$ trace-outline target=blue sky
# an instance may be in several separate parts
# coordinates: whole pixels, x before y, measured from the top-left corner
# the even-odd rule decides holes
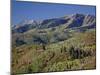
[[[96,10],[95,6],[78,5],[66,4],[58,4],[52,3],[54,4],[48,3],[44,3],[30,2],[24,2],[16,1],[12,1],[12,5],[11,9],[12,7],[11,12],[12,10],[11,14],[12,22],[13,26],[15,24],[17,24],[22,21],[26,19],[41,20],[51,18],[60,17],[66,15],[78,13],[82,14],[86,14],[95,15],[95,8]]]

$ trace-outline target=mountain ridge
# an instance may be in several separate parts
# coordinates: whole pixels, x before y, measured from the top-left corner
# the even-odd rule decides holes
[[[18,33],[22,33],[30,30],[35,28],[38,29],[43,29],[52,28],[63,25],[67,25],[66,26],[67,29],[72,28],[74,28],[79,27],[77,28],[85,26],[89,28],[90,25],[90,28],[95,28],[96,20],[95,16],[93,15],[91,15],[87,14],[89,15],[80,14],[76,13],[76,14],[69,15],[57,18],[47,19],[41,21],[33,20],[27,20],[23,21],[15,26],[12,27],[12,31],[16,33],[17,32]]]

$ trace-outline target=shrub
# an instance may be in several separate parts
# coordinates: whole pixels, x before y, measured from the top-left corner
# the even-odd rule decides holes
[[[61,53],[64,52],[66,52],[66,48],[67,47],[63,46],[61,48]]]
[[[71,48],[70,46],[69,53],[73,60],[74,59],[78,59],[83,58],[89,56],[93,55],[92,54],[92,51],[90,50],[83,50],[79,48],[76,48],[76,49],[72,46]]]

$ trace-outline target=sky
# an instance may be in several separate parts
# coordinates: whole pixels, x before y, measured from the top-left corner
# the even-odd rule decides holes
[[[86,14],[95,15],[96,13],[96,8],[95,6],[83,5],[79,5],[67,4],[63,4],[49,3],[45,3],[31,2],[16,1],[12,1],[11,11],[11,15],[12,25],[13,25],[17,24],[24,20],[32,20],[30,19],[36,20],[40,20],[52,18],[61,17],[67,15],[76,14],[74,13]]]

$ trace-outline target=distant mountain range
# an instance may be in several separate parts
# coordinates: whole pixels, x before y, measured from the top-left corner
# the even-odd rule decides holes
[[[25,44],[47,44],[54,43],[66,40],[72,37],[74,37],[74,36],[77,32],[81,33],[79,32],[84,32],[88,31],[95,30],[96,26],[96,17],[92,15],[75,14],[74,14],[70,15],[69,15],[57,18],[42,20],[43,21],[27,20],[23,21],[20,23],[16,25],[12,26],[12,35],[13,41],[12,39],[13,45],[18,46]]]
[[[69,15],[62,17],[56,18],[43,20],[41,21],[29,20],[25,20],[18,24],[13,26],[12,29],[13,32],[22,33],[30,30],[35,28],[40,29],[53,28],[58,26],[65,25],[67,29],[70,28],[74,28],[72,29],[77,28],[82,28],[82,27],[90,29],[91,28],[95,28],[96,26],[96,17],[92,15],[88,15],[78,14],[71,14],[73,15]]]

